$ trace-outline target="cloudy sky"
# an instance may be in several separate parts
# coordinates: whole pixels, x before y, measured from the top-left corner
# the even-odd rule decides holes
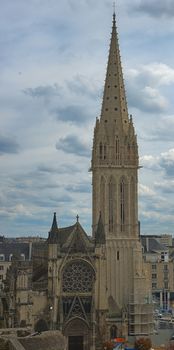
[[[41,235],[46,237],[51,225],[53,212],[57,212],[59,226],[72,225],[78,212],[82,224],[89,234],[91,230],[91,175],[88,171],[90,164],[93,130],[95,119],[100,113],[112,21],[112,1],[106,0],[0,0],[1,7],[0,16],[0,195],[0,233],[7,236],[24,235]],[[122,58],[129,110],[132,114],[138,138],[140,159],[140,163],[143,167],[139,172],[139,216],[141,223],[141,234],[174,233],[174,101],[173,97],[174,85],[174,0],[118,0],[116,12]]]

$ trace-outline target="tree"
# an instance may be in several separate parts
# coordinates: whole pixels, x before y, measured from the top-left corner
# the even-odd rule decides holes
[[[150,349],[152,346],[151,340],[148,338],[140,337],[142,338],[137,339],[134,344],[135,349],[138,350],[150,350]]]
[[[104,350],[112,350],[114,345],[113,342],[109,341],[105,341],[107,342],[104,342],[103,347]]]

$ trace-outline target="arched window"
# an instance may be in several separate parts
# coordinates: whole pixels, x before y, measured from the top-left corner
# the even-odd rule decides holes
[[[102,217],[105,223],[105,181],[104,177],[101,178],[100,187],[100,208],[102,216]]]
[[[35,325],[34,328],[35,331],[40,333],[46,331],[48,331],[48,326],[47,322],[43,319],[39,319]]]
[[[27,274],[23,271],[20,271],[18,274],[17,281],[17,285],[19,289],[27,289],[28,287],[28,278]]]
[[[110,339],[114,339],[117,338],[117,327],[114,325],[112,325],[110,329]]]
[[[106,143],[104,144],[101,143],[103,142],[100,142],[99,147],[99,159],[101,160],[106,159],[107,155],[107,148]]]
[[[131,179],[130,186],[130,190],[131,206],[131,212],[130,217],[133,225],[135,225],[136,221],[136,203],[137,199],[136,194],[136,181],[133,176]]]
[[[106,159],[106,144],[104,144],[104,159]]]
[[[120,144],[118,136],[116,138],[115,150],[116,158],[116,164],[120,164]]]
[[[111,179],[109,183],[109,192],[108,190],[109,194],[109,232],[113,232],[114,216],[114,186],[113,179]]]
[[[122,179],[120,185],[120,217],[121,227],[121,231],[124,231],[125,217],[125,184],[124,179]]]
[[[103,154],[103,149],[102,144],[100,141],[99,150],[99,156],[100,160],[102,160]]]

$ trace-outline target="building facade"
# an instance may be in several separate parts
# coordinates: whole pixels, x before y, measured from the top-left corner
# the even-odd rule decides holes
[[[148,278],[151,284],[152,294],[154,304],[155,308],[167,311],[173,309],[174,305],[174,258],[172,242],[172,236],[168,235],[142,235],[141,238],[143,249],[143,256],[145,263],[147,272],[149,277]]]
[[[116,26],[114,13],[111,39],[101,115],[96,121],[94,136],[91,168],[93,180],[92,236],[88,236],[81,226],[78,216],[75,225],[59,229],[55,213],[47,241],[38,243],[33,246],[31,263],[25,264],[15,258],[7,275],[6,292],[9,307],[5,311],[7,325],[12,326],[32,326],[35,330],[54,329],[59,329],[67,338],[69,349],[84,350],[100,348],[105,341],[118,337],[132,335],[148,335],[153,331],[152,310],[150,295],[151,287],[148,281],[142,254],[142,248],[139,235],[137,186],[138,178],[138,146],[132,119],[128,113]]]

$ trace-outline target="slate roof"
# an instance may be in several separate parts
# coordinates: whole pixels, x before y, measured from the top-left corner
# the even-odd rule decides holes
[[[147,239],[144,235],[141,240],[142,242],[142,244],[144,248],[144,252],[150,252],[165,251],[167,250],[166,246],[162,244],[156,239],[152,237],[149,237],[148,235]],[[148,239],[148,243],[147,241]]]
[[[90,237],[88,237],[88,236],[80,224],[78,220],[77,221],[74,225],[62,228],[59,228],[57,224],[56,215],[56,213],[54,213],[52,226],[48,236],[47,243],[59,243],[61,248],[67,246],[68,246],[68,244],[71,240],[72,236],[76,234],[78,231],[79,235],[79,238],[83,236],[84,241],[85,241],[87,246],[92,248],[93,247],[93,243]]]
[[[72,251],[76,252],[94,251],[94,242],[91,241],[86,233],[82,227],[79,222],[75,222],[77,223],[73,226],[73,230],[71,231],[66,231],[68,232],[67,237],[64,244],[62,246],[62,250],[65,250],[71,248]]]
[[[5,256],[5,261],[10,261],[10,254],[19,255],[23,254],[25,255],[25,259],[28,260],[29,258],[29,244],[27,243],[19,243],[15,242],[13,243],[3,242],[1,243],[0,244],[0,254],[4,254]]]

